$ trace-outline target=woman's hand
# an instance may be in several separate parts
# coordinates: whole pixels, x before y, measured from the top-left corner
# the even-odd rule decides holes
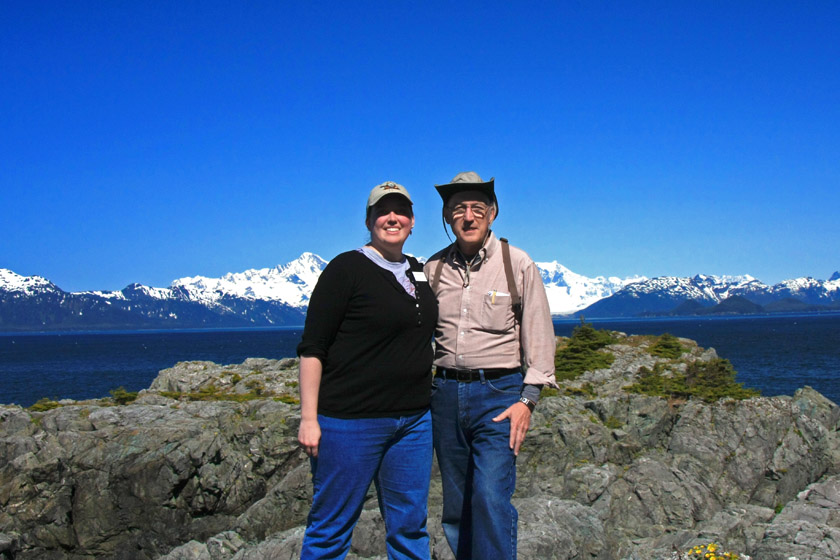
[[[298,435],[298,441],[307,455],[314,458],[318,456],[318,450],[321,434],[320,426],[317,420],[302,420],[300,424]]]
[[[301,356],[300,361],[299,386],[301,398],[301,421],[298,434],[298,440],[306,453],[311,457],[317,457],[321,435],[321,431],[317,416],[317,408],[320,382],[322,373],[322,364],[319,358],[307,356]]]

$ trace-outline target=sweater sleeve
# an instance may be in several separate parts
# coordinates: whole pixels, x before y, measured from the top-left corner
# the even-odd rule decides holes
[[[351,268],[346,263],[346,259],[340,255],[329,263],[320,276],[312,293],[308,307],[302,339],[297,348],[297,356],[309,356],[319,358],[324,364],[329,349],[333,342],[344,318],[352,291],[353,278]]]

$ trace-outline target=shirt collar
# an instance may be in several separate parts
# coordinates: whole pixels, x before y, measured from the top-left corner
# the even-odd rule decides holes
[[[490,230],[484,243],[484,244],[477,254],[481,256],[477,263],[485,262],[497,252],[500,243],[491,230]],[[466,263],[466,258],[461,253],[457,245],[457,241],[450,246],[448,254],[448,258],[451,262],[456,260]]]

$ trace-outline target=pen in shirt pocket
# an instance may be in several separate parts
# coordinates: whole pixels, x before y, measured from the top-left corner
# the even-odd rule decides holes
[[[495,304],[495,300],[497,296],[500,297],[508,297],[511,295],[509,294],[504,292],[493,290],[492,291],[488,291],[487,295],[491,297],[491,304]]]

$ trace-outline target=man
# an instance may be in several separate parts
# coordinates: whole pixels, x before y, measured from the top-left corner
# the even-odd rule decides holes
[[[518,511],[510,504],[515,487],[515,460],[530,424],[530,418],[543,385],[557,386],[554,377],[555,338],[546,295],[539,271],[527,254],[495,237],[490,228],[499,211],[492,178],[485,183],[474,171],[459,174],[448,184],[435,186],[443,200],[443,217],[455,236],[456,242],[432,256],[423,268],[439,302],[432,404],[434,445],[442,476],[444,500],[442,522],[446,537],[457,558],[481,560],[512,559],[516,557]]]

